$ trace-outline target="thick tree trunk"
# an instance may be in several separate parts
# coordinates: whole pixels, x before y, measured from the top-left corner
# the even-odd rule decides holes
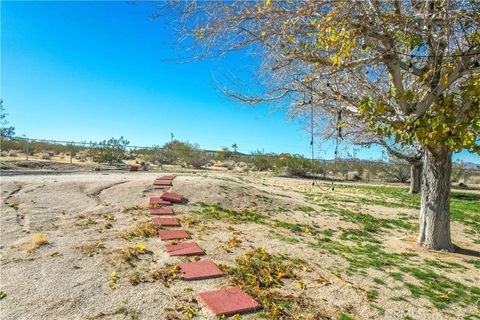
[[[441,146],[425,147],[425,159],[423,167],[421,195],[420,226],[418,242],[429,249],[453,251],[454,249],[450,235],[450,190],[451,184],[450,179],[452,167],[451,157],[452,153],[447,147]]]
[[[414,194],[416,194],[420,193],[421,189],[421,183],[422,173],[423,161],[417,161],[410,164],[410,188],[409,193]]]

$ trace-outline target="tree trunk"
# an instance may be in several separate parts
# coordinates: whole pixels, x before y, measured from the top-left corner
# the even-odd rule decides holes
[[[425,147],[425,158],[422,177],[420,219],[419,217],[420,227],[419,234],[417,242],[430,249],[453,251],[454,249],[450,235],[450,195],[452,162],[451,158],[452,152],[445,146]]]
[[[421,189],[421,181],[422,173],[423,161],[418,161],[410,163],[410,188],[409,193],[413,194],[417,194],[420,193]]]

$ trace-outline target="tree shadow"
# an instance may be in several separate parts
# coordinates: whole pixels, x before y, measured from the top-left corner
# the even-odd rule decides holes
[[[475,201],[480,201],[480,195],[478,194],[462,193],[456,192],[452,192],[451,197],[451,198],[456,200]]]
[[[476,250],[462,248],[456,245],[454,245],[454,253],[457,254],[474,257],[480,257],[480,251],[476,251]]]

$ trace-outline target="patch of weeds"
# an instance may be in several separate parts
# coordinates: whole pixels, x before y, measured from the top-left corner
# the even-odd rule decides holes
[[[381,278],[375,277],[371,280],[377,284],[381,285],[385,285],[386,284]]]
[[[475,268],[480,269],[480,259],[467,259],[469,260],[464,260],[464,262],[471,264],[475,267]]]
[[[263,248],[259,248],[252,251],[248,251],[242,256],[236,259],[237,264],[232,267],[222,266],[231,284],[239,286],[247,292],[259,300],[263,304],[264,313],[268,318],[273,319],[291,316],[289,312],[295,300],[292,296],[288,299],[280,293],[271,289],[284,286],[283,280],[292,279],[299,280],[299,277],[294,270],[304,266],[304,261],[297,259],[293,259],[283,255],[274,255],[267,253]]]
[[[154,254],[150,251],[145,249],[144,243],[141,243],[135,247],[129,246],[127,248],[113,251],[110,255],[109,260],[110,263],[115,265],[118,264],[129,264],[130,266],[134,266],[134,262],[140,260],[140,256],[147,254]]]
[[[377,299],[379,294],[377,290],[373,289],[366,291],[367,297],[367,299],[370,300],[375,300]]]
[[[295,209],[306,213],[314,212],[315,210],[315,209],[309,206],[300,206]]]
[[[195,299],[191,298],[192,299],[183,299],[175,304],[175,308],[165,308],[166,313],[165,320],[176,320],[180,319],[184,320],[188,320],[192,319],[197,316],[198,312],[200,311],[200,307]],[[178,316],[180,313],[181,317]]]
[[[270,235],[271,235],[276,238],[284,242],[292,244],[300,242],[301,241],[293,237],[288,236],[278,233],[274,231],[270,231]]]
[[[77,247],[83,254],[89,257],[90,257],[103,251],[106,247],[104,243],[99,241],[98,242],[87,244]]]
[[[161,230],[161,226],[155,225],[154,225],[149,221],[147,222],[143,222],[139,223],[133,228],[129,230],[121,232],[119,236],[124,239],[128,240],[136,237],[140,237],[147,238],[156,236],[159,230]]]
[[[126,306],[121,306],[116,309],[112,311],[105,312],[101,312],[96,315],[92,317],[88,317],[87,319],[90,320],[94,320],[103,318],[108,317],[108,318],[117,315],[124,315],[123,319],[128,320],[138,320],[140,315],[140,313],[138,310],[134,309],[127,308]]]
[[[480,288],[476,287],[468,287],[461,283],[448,278],[442,275],[435,273],[431,269],[424,267],[423,268],[403,266],[399,268],[404,272],[409,274],[414,277],[419,281],[419,285],[406,282],[405,285],[410,291],[414,297],[424,296],[430,300],[436,308],[443,309],[447,307],[450,303],[475,304],[480,300]]]
[[[327,230],[323,230],[323,234],[328,237],[334,236],[333,235],[335,230],[331,229],[325,229]]]
[[[75,225],[80,226],[87,227],[85,226],[93,225],[97,224],[97,222],[94,218],[90,217],[86,218],[86,217],[82,215],[78,217],[81,220],[77,222],[76,221]]]
[[[343,230],[339,237],[342,240],[347,240],[359,242],[361,242],[382,243],[378,239],[374,238],[368,231],[360,229],[356,229],[351,228]]]
[[[4,299],[7,295],[4,291],[0,291],[0,300]]]
[[[207,218],[214,220],[222,220],[227,221],[233,223],[241,223],[250,222],[262,224],[265,223],[265,216],[259,213],[249,210],[235,211],[230,209],[224,208],[217,204],[208,205],[204,203],[199,203],[200,210],[194,212]]]
[[[8,206],[13,209],[17,211],[19,208],[19,204],[14,198],[12,201],[8,203]]]
[[[180,268],[176,265],[167,265],[159,269],[153,270],[146,273],[146,275],[141,277],[142,281],[140,282],[153,282],[160,281],[165,287],[169,287],[174,281],[181,278],[181,273]]]
[[[390,298],[390,300],[395,301],[407,302],[409,301],[406,297],[402,296],[396,296],[398,297],[394,297]]]
[[[340,320],[353,320],[355,319],[351,316],[345,313],[342,313],[335,319]]]
[[[444,262],[436,260],[426,259],[424,261],[428,266],[433,267],[439,269],[449,270],[452,269],[456,269],[462,272],[463,272],[467,269],[464,266],[457,263],[451,262]]]

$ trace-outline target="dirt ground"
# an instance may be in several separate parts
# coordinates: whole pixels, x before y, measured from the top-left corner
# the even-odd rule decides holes
[[[161,194],[162,189],[152,187],[152,181],[161,174],[152,172],[96,172],[86,171],[55,174],[24,174],[1,177],[1,278],[0,289],[2,293],[0,304],[2,319],[181,319],[191,317],[198,319],[215,319],[207,309],[193,300],[197,293],[229,286],[227,278],[187,282],[177,279],[167,287],[160,280],[132,284],[133,273],[143,274],[190,259],[183,257],[170,257],[164,251],[164,243],[155,237],[121,237],[125,232],[150,219],[147,209],[148,197]],[[316,231],[332,230],[332,239],[340,241],[339,235],[350,228],[358,228],[356,221],[344,219],[327,207],[330,197],[338,197],[338,204],[347,208],[357,209],[376,217],[397,219],[400,212],[415,224],[417,209],[389,207],[378,204],[349,203],[349,199],[356,194],[354,188],[329,191],[326,184],[313,190],[308,180],[272,177],[255,173],[225,173],[200,171],[176,173],[177,177],[171,191],[184,195],[189,202],[173,205],[179,219],[192,237],[208,254],[202,259],[210,259],[219,264],[230,266],[247,251],[262,247],[271,254],[285,254],[305,261],[306,267],[298,272],[300,280],[285,280],[280,290],[309,302],[304,311],[290,317],[294,319],[336,319],[347,313],[352,319],[455,319],[479,315],[479,303],[452,303],[445,309],[434,307],[424,295],[412,296],[408,288],[402,287],[377,268],[368,268],[362,273],[342,272],[348,268],[348,257],[333,251],[327,252],[307,243],[313,243],[316,236],[306,231],[291,233],[288,229],[276,227],[271,221],[312,226]],[[453,242],[463,248],[462,253],[446,253],[432,252],[419,248],[415,243],[415,232],[395,228],[378,234],[386,253],[406,254],[415,253],[414,261],[429,259],[462,267],[437,272],[470,287],[480,282],[480,270],[466,261],[479,261],[480,244],[474,242],[465,225],[452,221]],[[265,224],[246,221],[235,223],[220,219],[210,219],[198,214],[200,203],[215,204],[233,210],[250,210],[267,216]],[[143,244],[148,252],[131,263],[118,262],[118,251],[137,247]],[[255,319],[259,316],[255,313],[241,316],[246,319]],[[239,245],[229,245],[233,236],[238,240]],[[320,202],[314,197],[328,197]],[[393,299],[404,296],[409,299]]]

